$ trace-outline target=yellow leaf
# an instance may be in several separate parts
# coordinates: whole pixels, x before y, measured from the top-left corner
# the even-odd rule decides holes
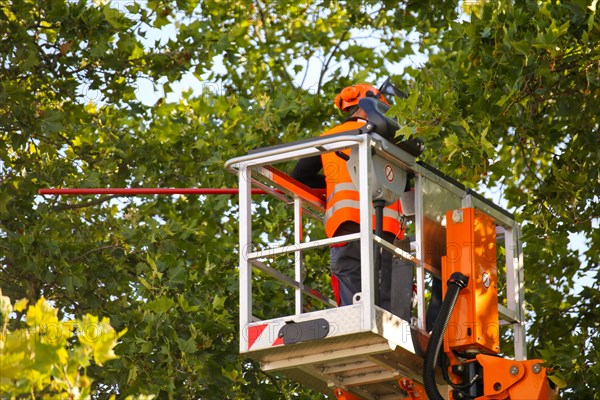
[[[27,312],[26,318],[28,326],[36,326],[45,327],[54,326],[58,325],[58,321],[57,314],[58,310],[53,307],[47,302],[43,296],[42,296],[34,306],[30,306]]]
[[[10,6],[5,5],[2,6],[2,11],[9,21],[13,22],[18,20],[18,17],[11,11]],[[10,5],[10,3],[6,3],[8,4]]]
[[[98,332],[97,334],[98,321],[98,317],[90,314],[86,314],[81,322],[78,331],[78,336],[79,342],[85,345],[91,346],[97,340]]]
[[[22,312],[26,307],[28,303],[28,299],[24,298],[23,299],[16,301],[15,305],[14,306],[14,311],[18,312]]]
[[[561,377],[557,375],[549,375],[548,378],[550,380],[559,388],[561,389],[566,387],[568,385],[567,384],[566,380]]]
[[[84,106],[85,111],[89,113],[90,114],[95,114],[97,113],[97,109],[95,104],[91,102]]]
[[[76,328],[78,324],[78,321],[74,320],[69,320],[71,321],[63,321],[61,324],[63,334],[66,338],[70,338],[73,336],[73,332]]]
[[[118,333],[111,327],[109,318],[105,317],[100,321],[96,316],[86,314],[82,321],[82,329],[79,333],[79,341],[86,346],[92,349],[94,360],[100,366],[107,361],[118,358],[113,350],[117,343],[118,339],[126,333],[126,329]]]
[[[11,380],[22,375],[23,370],[29,363],[26,357],[24,352],[11,352],[13,353],[4,354],[0,353],[2,358],[2,368],[0,368],[0,385],[5,383],[9,384]]]
[[[56,350],[56,354],[59,361],[60,365],[64,365],[67,364],[69,358],[69,354],[66,348],[62,347],[61,347],[57,349]]]

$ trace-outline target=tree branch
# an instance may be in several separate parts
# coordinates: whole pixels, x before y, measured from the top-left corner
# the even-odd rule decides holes
[[[329,67],[329,65],[337,51],[338,51],[341,45],[346,39],[346,38],[349,34],[349,30],[345,30],[342,34],[338,42],[334,48],[332,50],[327,61],[323,64],[319,78],[317,89],[317,94],[320,93],[320,92],[322,85],[323,78]]]
[[[125,250],[122,246],[118,245],[106,245],[100,247],[88,250],[88,251],[72,260],[72,261],[77,262],[82,260],[92,253],[99,252],[106,250],[114,249],[119,248]]]
[[[304,84],[307,77],[310,66],[310,59],[314,54],[314,52],[311,52],[311,53],[307,59],[307,62],[303,77],[300,86],[301,88],[304,87]]]
[[[269,30],[267,28],[267,21],[265,15],[265,11],[261,8],[260,2],[256,2],[256,7],[258,11],[260,18],[261,24],[264,31],[264,40],[262,40],[267,50],[267,53],[270,58],[275,59],[270,45],[271,41],[270,37],[271,37]],[[276,74],[290,84],[292,84],[292,79],[289,75],[285,68],[286,67],[281,67],[278,63],[274,63],[274,67],[272,67],[276,69]],[[257,36],[260,41],[260,36],[257,28]]]
[[[527,155],[523,146],[523,145],[519,139],[517,138],[518,147],[519,147],[522,156],[525,162],[526,167],[531,176],[533,176],[538,182],[542,186],[543,182],[541,179],[534,171],[531,167],[531,161],[529,157]]]
[[[55,207],[54,210],[57,211],[72,210],[84,208],[100,204],[109,200],[115,197],[113,194],[108,196],[102,196],[97,199],[89,201],[84,203],[72,204],[62,204]]]

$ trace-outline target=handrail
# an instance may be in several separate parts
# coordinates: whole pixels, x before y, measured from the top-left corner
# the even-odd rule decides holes
[[[269,256],[273,256],[288,253],[290,253],[301,250],[306,250],[339,243],[354,241],[360,239],[360,233],[355,233],[331,238],[318,240],[313,242],[294,244],[295,245],[281,246],[254,252],[247,254],[248,259],[253,260]]]
[[[285,147],[262,151],[237,157],[229,160],[225,163],[225,167],[229,172],[237,173],[236,165],[264,158],[269,158],[287,153],[304,150],[308,150],[314,148],[314,153],[318,153],[324,150],[333,151],[337,148],[345,148],[350,147],[342,142],[344,141],[358,144],[367,140],[366,136],[358,135],[351,135],[344,133],[325,136],[321,139],[317,140],[293,142]],[[317,147],[322,147],[331,144],[336,144],[335,148],[331,149],[320,149]],[[277,159],[278,162],[284,162],[295,157]],[[304,157],[310,155],[310,151],[309,154],[303,154]],[[266,163],[270,160],[265,160],[264,163]]]

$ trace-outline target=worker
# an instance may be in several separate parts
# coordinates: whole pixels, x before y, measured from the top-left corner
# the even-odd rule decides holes
[[[346,163],[350,153],[349,149],[340,152],[332,152],[299,160],[290,176],[313,188],[326,188],[325,232],[328,237],[335,237],[360,232],[359,193],[350,176]],[[413,271],[412,264],[403,259],[393,258],[391,252],[383,251],[381,255],[381,279],[376,288],[379,292],[379,306],[408,321],[411,316],[412,278]],[[361,290],[360,240],[332,245],[330,249],[330,265],[332,273],[332,284],[337,303],[341,306],[353,304],[353,296]],[[359,84],[343,89],[335,99],[335,106],[350,116],[345,122],[322,134],[321,136],[350,131],[355,132],[367,123],[366,114],[357,104],[362,97],[373,97],[384,103],[389,104],[381,92],[369,84]],[[391,243],[403,239],[404,229],[401,222],[403,217],[400,202],[396,201],[392,205],[385,207],[383,221],[383,239]]]

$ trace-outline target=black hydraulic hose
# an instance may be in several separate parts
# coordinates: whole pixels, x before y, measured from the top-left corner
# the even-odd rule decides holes
[[[459,272],[456,272],[452,274],[447,283],[448,289],[440,310],[439,315],[434,325],[427,348],[423,372],[423,380],[426,393],[430,400],[444,400],[444,398],[440,393],[437,388],[435,377],[435,367],[438,363],[444,335],[458,298],[459,292],[468,285],[468,277]]]

